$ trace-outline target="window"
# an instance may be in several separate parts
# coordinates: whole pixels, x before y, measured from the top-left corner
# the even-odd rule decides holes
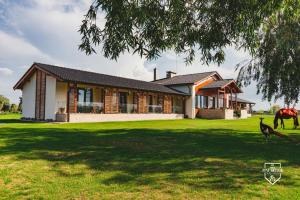
[[[85,93],[86,91],[85,98],[85,102],[92,102],[93,101],[92,98],[93,94],[92,96],[92,89],[86,89]]]
[[[93,102],[93,90],[90,88],[82,89],[84,88],[78,88],[78,97],[77,95],[78,102],[83,103],[89,103]]]
[[[77,92],[78,95],[78,99],[77,97],[78,102],[85,102],[85,90],[83,89],[78,89],[78,94]]]
[[[93,98],[93,90],[90,88],[78,88],[77,93],[77,112],[82,113],[88,113],[93,112],[93,104],[92,106]]]
[[[208,96],[202,96],[202,108],[208,108],[208,102],[209,104],[208,100]]]
[[[127,99],[128,93],[124,92],[120,92],[119,95],[119,112],[123,113],[127,113]]]

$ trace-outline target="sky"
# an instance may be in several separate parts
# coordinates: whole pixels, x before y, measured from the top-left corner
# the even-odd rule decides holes
[[[57,65],[107,74],[149,81],[153,80],[153,68],[157,68],[158,72],[158,78],[164,78],[166,71],[170,70],[182,74],[196,73],[216,70],[223,78],[237,78],[237,73],[235,70],[235,65],[249,58],[248,53],[242,50],[237,50],[233,47],[226,48],[226,61],[218,67],[216,64],[207,65],[203,65],[199,60],[190,65],[185,64],[183,58],[170,51],[163,53],[160,58],[152,61],[148,61],[136,55],[128,54],[121,55],[117,61],[110,60],[101,55],[101,48],[98,49],[98,54],[88,56],[77,49],[81,38],[78,30],[84,15],[87,11],[91,1],[87,0],[0,0],[0,94],[7,96],[12,102],[17,103],[22,91],[14,91],[13,86],[34,62],[38,62]],[[246,88],[241,89],[245,92],[240,97],[257,103],[253,109],[269,109],[270,103],[262,100],[260,95],[256,95],[256,84],[254,83]],[[100,13],[99,21],[103,23],[106,22]],[[275,103],[283,106],[282,102],[279,101]]]

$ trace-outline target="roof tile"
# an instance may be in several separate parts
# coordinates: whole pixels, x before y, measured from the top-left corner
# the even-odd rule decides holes
[[[160,79],[152,82],[164,85],[173,85],[188,84],[192,84],[196,82],[200,81],[214,74],[219,74],[215,71],[211,71],[213,72],[207,72],[191,74],[182,75],[178,75],[171,78],[168,78]]]
[[[149,91],[166,93],[173,94],[185,95],[187,94],[172,89],[160,84],[132,79],[114,76],[85,71],[74,69],[45,64],[39,63],[34,63],[39,67],[48,72],[55,75],[65,81],[69,81],[81,83],[101,85],[104,86],[108,86],[133,89]]]

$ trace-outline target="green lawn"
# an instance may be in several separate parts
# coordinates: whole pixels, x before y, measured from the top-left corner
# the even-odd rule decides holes
[[[245,120],[186,120],[100,123],[70,124],[25,123],[18,120],[19,115],[0,115],[0,199],[170,199],[300,199],[300,145],[296,145],[283,139],[272,137],[271,142],[266,144],[259,130],[259,118],[255,117]],[[261,171],[265,162],[281,162],[283,169],[282,179],[272,186],[265,180]],[[292,130],[292,119],[286,125],[287,129],[282,132],[300,141],[300,130]],[[272,125],[272,117],[266,117],[266,123]]]

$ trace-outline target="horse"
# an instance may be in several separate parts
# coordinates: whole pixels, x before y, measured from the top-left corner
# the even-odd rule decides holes
[[[285,127],[283,119],[288,119],[293,118],[294,122],[294,129],[296,129],[298,125],[299,127],[298,116],[298,111],[296,109],[292,108],[283,108],[279,110],[278,110],[275,115],[274,122],[274,129],[277,129],[278,125],[278,119],[282,120],[281,121],[281,128],[283,128],[284,129]]]

